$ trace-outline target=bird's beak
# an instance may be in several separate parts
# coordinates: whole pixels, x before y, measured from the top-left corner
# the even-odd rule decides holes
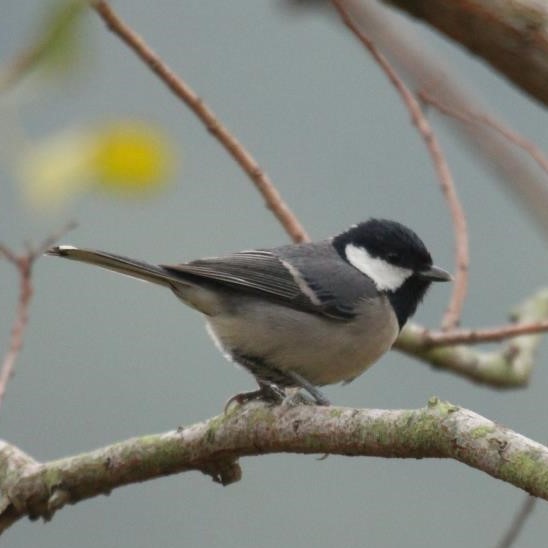
[[[429,281],[436,282],[441,282],[452,281],[453,279],[452,275],[448,272],[441,268],[434,265],[425,270],[418,272],[417,275],[421,278]]]

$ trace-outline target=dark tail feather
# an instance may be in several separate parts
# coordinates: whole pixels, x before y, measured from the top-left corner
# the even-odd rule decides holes
[[[63,245],[50,248],[45,252],[48,255],[61,257],[94,265],[135,278],[161,285],[170,287],[175,283],[180,283],[184,281],[180,278],[178,278],[161,267],[149,264],[136,260],[100,251],[85,249],[81,249],[70,246]]]

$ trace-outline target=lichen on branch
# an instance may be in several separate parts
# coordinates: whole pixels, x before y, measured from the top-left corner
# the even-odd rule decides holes
[[[240,480],[241,472],[238,461],[240,457],[275,453],[326,454],[407,458],[450,458],[465,463],[494,477],[510,483],[536,496],[548,499],[548,448],[471,411],[431,397],[426,407],[414,410],[376,410],[300,405],[269,406],[258,402],[231,408],[227,413],[197,424],[165,433],[134,438],[86,453],[49,462],[37,463],[20,450],[6,442],[0,440],[0,532],[22,517],[50,519],[64,505],[108,493],[114,488],[163,476],[197,469],[225,485]]]

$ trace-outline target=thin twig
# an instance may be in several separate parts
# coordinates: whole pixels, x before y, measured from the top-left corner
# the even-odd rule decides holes
[[[7,90],[12,86],[35,65],[42,49],[42,44],[38,44],[23,51],[22,51],[1,69],[0,76],[0,93],[1,93]]]
[[[75,20],[83,13],[84,3],[66,2],[59,4],[58,8],[48,12],[48,19],[41,22],[40,31],[29,46],[20,51],[9,61],[0,67],[0,94],[14,85],[37,65],[47,57],[56,44],[60,43],[66,34],[74,25]]]
[[[511,338],[504,344],[493,351],[473,348],[471,344],[457,344],[456,337],[453,344],[446,338],[437,345],[428,343],[428,333],[423,326],[408,322],[395,343],[394,348],[440,369],[458,374],[472,381],[494,387],[507,389],[527,386],[535,366],[537,350],[543,338],[538,331]],[[513,327],[544,324],[548,321],[548,288],[543,288],[527,298],[517,306],[512,314]],[[509,329],[505,334],[510,336]],[[516,329],[512,329],[516,335]],[[445,336],[444,332],[439,336]]]
[[[435,97],[422,89],[418,94],[422,101],[434,107],[442,113],[465,123],[479,125],[483,125],[493,130],[524,151],[539,165],[541,169],[548,173],[548,159],[536,144],[503,124],[494,118],[482,112],[468,112],[457,109],[441,102],[439,98]]]
[[[351,13],[353,20],[388,58],[412,90],[425,90],[444,104],[462,112],[484,112],[485,108],[470,82],[466,82],[454,72],[447,61],[430,47],[426,40],[419,36],[418,27],[413,21],[404,19],[384,3],[371,0],[345,0],[345,5]],[[542,230],[543,238],[548,232],[548,188],[544,172],[539,172],[535,163],[511,142],[485,125],[460,123],[457,119],[449,118],[449,126],[487,168],[494,171],[497,183],[514,194],[516,205],[524,206],[528,214]],[[325,4],[301,1],[311,7]],[[406,5],[416,5],[413,1]]]
[[[433,162],[439,180],[440,186],[448,204],[454,226],[456,249],[456,270],[454,288],[450,301],[442,321],[443,330],[454,328],[458,324],[467,290],[469,257],[467,228],[464,212],[457,195],[454,182],[440,145],[434,133],[417,100],[398,75],[385,56],[378,50],[373,42],[354,24],[342,0],[331,0],[345,24],[371,54],[398,92],[410,114],[413,123],[424,140]]]
[[[489,328],[452,330],[448,332],[440,331],[424,331],[424,342],[428,347],[462,344],[475,344],[491,342],[497,342],[519,336],[535,334],[548,331],[548,321],[541,321],[519,324],[511,324]]]
[[[34,258],[31,254],[20,256],[15,255],[12,251],[0,244],[0,253],[4,255],[8,261],[12,263],[18,271],[20,279],[19,292],[19,297],[16,314],[12,327],[9,347],[4,357],[0,371],[0,407],[2,404],[8,383],[14,373],[14,366],[18,355],[22,347],[23,341],[23,337],[28,321],[28,310],[33,291],[31,280],[31,271]]]
[[[538,499],[532,496],[528,495],[522,505],[505,534],[497,546],[497,548],[510,548],[514,543],[525,523],[526,519],[530,516],[535,505]]]
[[[36,249],[29,249],[27,253],[19,256],[5,245],[0,244],[0,254],[19,271],[19,296],[15,318],[12,325],[11,335],[8,349],[4,356],[0,370],[0,406],[2,405],[8,383],[14,373],[14,366],[23,344],[24,334],[29,320],[29,307],[33,294],[32,277],[32,269],[35,261],[66,232],[74,227],[75,223],[71,222],[60,231],[47,237]]]
[[[107,3],[103,1],[96,1],[93,6],[108,28],[126,43],[149,68],[168,86],[170,90],[186,104],[202,122],[210,133],[219,141],[253,182],[263,197],[267,206],[273,213],[294,242],[308,241],[308,237],[303,227],[284,201],[272,182],[251,155],[237,139],[222,124],[210,108],[206,106],[202,99],[155,54],[142,38],[123,22]]]

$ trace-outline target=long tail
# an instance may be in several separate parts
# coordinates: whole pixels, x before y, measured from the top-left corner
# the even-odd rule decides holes
[[[61,257],[94,265],[135,278],[161,285],[170,287],[177,283],[184,283],[184,280],[176,277],[171,273],[161,267],[149,264],[136,260],[100,251],[85,249],[80,249],[72,246],[64,245],[49,248],[45,253],[48,255]]]

